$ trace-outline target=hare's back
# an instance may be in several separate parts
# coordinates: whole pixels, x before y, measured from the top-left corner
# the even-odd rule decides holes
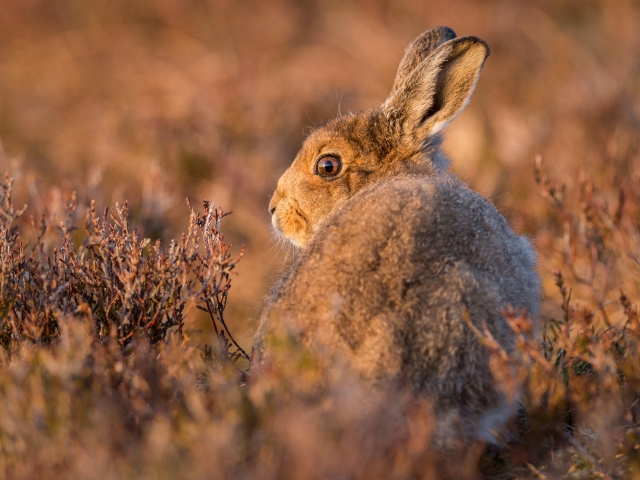
[[[421,271],[437,277],[443,265],[463,263],[476,272],[490,276],[505,296],[505,301],[513,306],[524,307],[535,315],[537,303],[529,301],[531,291],[538,288],[535,254],[528,240],[515,234],[504,218],[493,205],[454,177],[442,175],[437,177],[409,177],[399,178],[376,185],[359,193],[321,227],[310,246],[306,261],[320,269],[326,269],[329,263],[342,272],[350,272],[357,278],[356,272],[378,271],[386,267],[391,275]]]

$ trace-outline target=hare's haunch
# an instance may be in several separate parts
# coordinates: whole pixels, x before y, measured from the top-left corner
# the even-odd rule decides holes
[[[465,320],[466,316],[482,331],[484,324],[505,349],[512,348],[514,334],[501,314],[504,308],[526,309],[533,318],[537,313],[540,291],[534,251],[526,239],[515,234],[494,206],[445,171],[449,163],[440,149],[440,131],[466,106],[490,49],[476,37],[457,38],[451,29],[441,27],[425,32],[409,46],[401,62],[390,96],[379,109],[340,117],[313,131],[290,167],[282,176],[269,207],[275,229],[302,249],[300,256],[276,285],[264,307],[255,347],[256,364],[270,357],[264,341],[276,321],[297,332],[306,344],[339,354],[359,375],[375,384],[405,383],[417,394],[427,396],[435,407],[439,436],[445,439],[452,417],[465,422],[467,439],[490,438],[514,409],[496,386],[489,369],[487,352]]]

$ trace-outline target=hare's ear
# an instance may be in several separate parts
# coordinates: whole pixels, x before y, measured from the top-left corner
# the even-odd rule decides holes
[[[447,26],[440,26],[427,31],[422,34],[413,41],[407,48],[398,68],[391,94],[392,95],[401,88],[412,72],[431,54],[433,50],[446,41],[456,38],[455,32]]]
[[[475,37],[463,37],[446,41],[433,50],[430,55],[417,66],[399,88],[392,92],[382,108],[389,118],[400,127],[402,137],[406,140],[416,143],[417,148],[440,131],[464,109],[474,89],[483,65],[490,52],[489,48],[485,42]]]

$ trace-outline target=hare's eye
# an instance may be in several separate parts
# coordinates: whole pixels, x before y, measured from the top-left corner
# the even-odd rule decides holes
[[[331,155],[327,155],[319,159],[316,164],[316,173],[321,176],[335,176],[340,172],[342,167],[342,163],[339,157]]]

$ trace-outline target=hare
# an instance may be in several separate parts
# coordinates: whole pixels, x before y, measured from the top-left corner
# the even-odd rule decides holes
[[[283,322],[310,347],[328,350],[346,361],[355,372],[375,385],[397,382],[430,399],[442,438],[455,422],[463,423],[467,440],[495,440],[493,432],[503,424],[516,407],[497,389],[488,364],[488,354],[466,319],[482,330],[484,325],[505,349],[513,348],[514,334],[503,317],[504,308],[524,309],[535,318],[541,294],[535,254],[528,240],[515,234],[495,207],[445,170],[449,163],[441,148],[441,131],[467,104],[489,52],[488,44],[476,37],[457,37],[447,26],[426,31],[407,47],[389,97],[379,109],[339,117],[310,133],[294,161],[280,179],[269,206],[274,228],[302,251],[291,267],[275,286],[265,304],[256,337],[254,363],[262,363],[269,354],[265,338],[277,322]]]

